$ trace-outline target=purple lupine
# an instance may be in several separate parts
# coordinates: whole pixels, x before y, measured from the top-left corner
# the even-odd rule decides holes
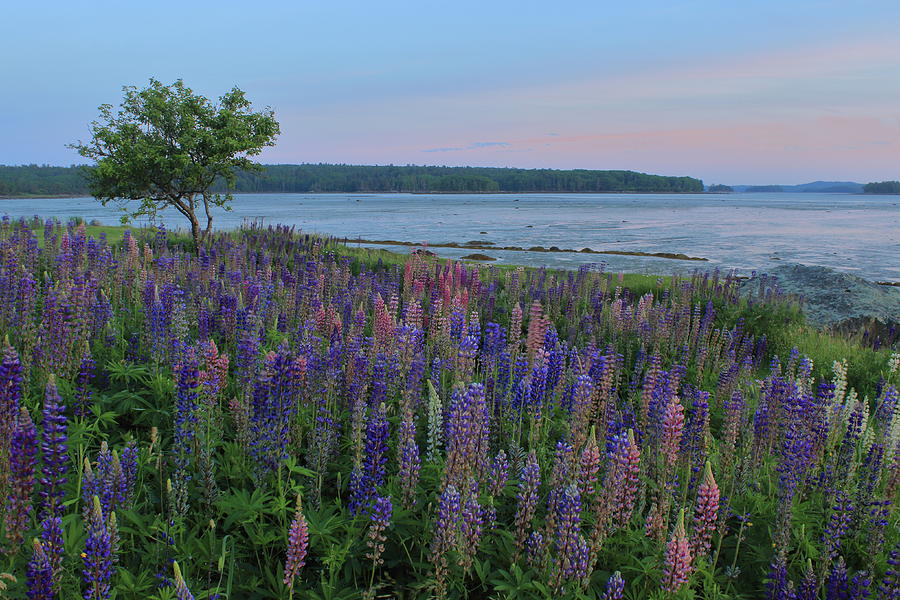
[[[54,578],[52,564],[40,540],[33,539],[32,556],[26,567],[26,595],[31,600],[54,600],[56,596],[54,589]]]
[[[878,588],[879,592],[881,598],[892,599],[900,598],[900,541],[896,546],[892,549],[887,558],[887,568]]]
[[[459,557],[459,564],[467,572],[472,564],[479,545],[484,527],[484,512],[478,501],[478,483],[473,479],[469,480],[468,493],[464,494],[463,498],[460,527]]]
[[[814,569],[813,568],[811,560],[807,560],[807,565],[803,572],[803,576],[796,591],[796,600],[818,600],[818,580]]]
[[[285,350],[267,355],[265,362],[265,366],[255,383],[252,401],[251,424],[251,453],[255,458],[258,472],[263,475],[275,471],[288,456],[287,447],[290,440],[290,418],[294,414],[300,385],[305,377],[306,361],[297,359]]]
[[[448,553],[458,547],[459,530],[461,523],[462,503],[460,493],[454,485],[450,484],[443,489],[438,499],[437,509],[433,527],[433,536],[430,548],[430,559],[435,569],[435,594],[437,598],[443,598],[446,593],[446,578],[449,572]]]
[[[351,490],[351,498],[349,504],[350,514],[366,513],[377,494],[377,489],[384,485],[387,457],[387,443],[389,435],[389,424],[385,415],[385,407],[383,403],[373,410],[366,425],[366,433],[363,464],[351,474],[350,486]]]
[[[287,551],[283,581],[288,587],[292,596],[295,580],[304,564],[308,549],[308,525],[302,510],[301,498],[298,494],[295,512],[288,536]]]
[[[557,590],[561,591],[565,581],[576,581],[586,577],[588,570],[589,551],[587,543],[581,535],[581,496],[576,485],[572,484],[562,490],[555,504],[555,529],[553,542],[556,560],[554,567]]]
[[[488,480],[488,488],[489,492],[492,496],[496,497],[501,495],[507,483],[510,465],[506,453],[501,448],[495,456],[491,464]]]
[[[64,547],[64,542],[62,524],[62,520],[60,516],[47,516],[40,522],[40,537],[42,546],[50,562],[54,586],[58,581],[62,566]],[[60,511],[62,507],[55,507],[55,510]]]
[[[640,449],[635,439],[633,430],[629,429],[627,433],[618,437],[612,459],[615,466],[615,476],[608,487],[616,491],[612,509],[612,522],[624,527],[631,519],[640,484]]]
[[[608,579],[602,600],[622,600],[624,596],[624,590],[625,582],[619,571],[615,571],[612,576]]]
[[[866,571],[860,571],[855,573],[849,584],[847,599],[850,600],[868,600],[871,596],[871,591],[872,579]]]
[[[5,490],[9,471],[9,457],[11,438],[18,419],[22,390],[22,366],[17,353],[5,339],[0,362],[0,490]]]
[[[14,547],[21,543],[23,534],[27,528],[32,505],[32,498],[35,482],[35,471],[37,452],[37,431],[25,407],[20,407],[18,422],[11,439],[10,451],[9,489],[5,514],[6,537]]]
[[[826,600],[846,600],[849,588],[848,573],[843,558],[839,557],[835,562],[825,581],[825,596]]]
[[[520,479],[516,496],[517,502],[517,508],[515,518],[515,528],[517,555],[523,551],[530,526],[536,510],[538,495],[538,489],[540,485],[540,468],[535,453],[530,452],[520,472]]]
[[[408,508],[415,505],[416,495],[420,469],[420,461],[419,448],[415,439],[416,430],[414,416],[411,410],[406,410],[398,434],[400,441],[400,461],[398,476],[400,478],[403,495],[403,505]]]
[[[82,574],[86,588],[84,594],[85,600],[97,600],[110,598],[110,584],[114,569],[115,559],[114,539],[118,537],[111,530],[115,520],[104,515],[99,497],[94,496],[91,509],[86,524],[87,536],[83,555],[84,567]]]
[[[96,363],[91,356],[89,351],[85,351],[80,363],[78,373],[76,377],[76,391],[73,403],[73,412],[78,417],[85,417],[90,414],[92,405],[92,392],[89,386],[94,375]]]
[[[847,532],[852,521],[854,508],[849,496],[844,490],[837,490],[835,497],[835,503],[832,507],[832,512],[830,516],[828,524],[823,533],[822,540],[829,560],[834,560],[838,555],[841,546],[842,538]]]
[[[472,383],[465,392],[459,391],[454,392],[447,412],[445,438],[446,455],[445,476],[447,482],[462,486],[471,477],[479,474],[487,464],[488,436],[488,413],[484,388],[481,384]]]
[[[370,517],[370,521],[366,536],[366,544],[369,549],[366,554],[366,558],[370,559],[373,564],[373,569],[384,563],[382,556],[386,539],[385,531],[390,526],[393,509],[393,505],[389,496],[378,496],[373,503]]]
[[[68,471],[67,421],[63,413],[65,409],[57,390],[54,377],[50,376],[46,386],[43,410],[41,447],[42,461],[42,469],[39,481],[41,485],[39,495],[41,499],[42,539],[47,554],[53,567],[54,577],[58,574],[62,561],[63,546],[61,521],[62,503],[65,492],[63,487],[67,481],[66,475]]]
[[[174,438],[173,442],[175,453],[173,459],[174,465],[173,506],[175,514],[183,517],[188,512],[188,486],[191,476],[189,472],[197,422],[199,370],[194,348],[184,348],[180,362],[173,367],[177,378],[173,418],[174,422]]]

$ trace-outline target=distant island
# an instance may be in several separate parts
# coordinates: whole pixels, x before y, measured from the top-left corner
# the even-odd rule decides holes
[[[722,184],[713,184],[708,187],[707,191],[711,193],[727,193],[734,192],[734,189],[730,186]]]
[[[875,182],[867,183],[864,187],[864,193],[869,194],[900,194],[900,181],[884,181],[880,182]]]
[[[817,181],[808,183],[796,185],[737,185],[731,186],[735,192],[750,193],[854,193],[858,194],[863,192],[864,185],[856,182],[842,181]]]
[[[264,193],[268,192],[297,193],[337,192],[352,193],[529,193],[543,192],[592,193],[602,192],[683,193],[702,192],[704,188],[702,180],[690,177],[665,176],[618,170],[574,170],[422,166],[364,166],[336,164],[265,165],[261,173],[239,173],[234,191],[238,193]],[[0,166],[0,196],[15,197],[63,196],[89,195],[81,166],[63,167],[28,165],[24,166]],[[215,191],[223,191],[223,185]]]

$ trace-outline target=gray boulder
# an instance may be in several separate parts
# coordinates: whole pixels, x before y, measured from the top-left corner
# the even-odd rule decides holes
[[[862,325],[876,321],[885,326],[894,326],[900,323],[900,288],[877,284],[851,274],[825,267],[796,264],[785,264],[769,269],[767,273],[742,282],[741,293],[749,297],[756,297],[760,292],[761,283],[766,287],[775,286],[780,293],[800,297],[803,311],[811,324],[830,329],[855,329]]]

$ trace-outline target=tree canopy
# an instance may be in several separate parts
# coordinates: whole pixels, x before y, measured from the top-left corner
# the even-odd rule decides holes
[[[232,195],[212,190],[217,182],[224,184],[225,190],[232,190],[238,172],[261,169],[249,158],[259,154],[264,147],[272,146],[280,128],[271,109],[254,112],[243,91],[236,87],[221,97],[216,104],[195,93],[180,80],[168,86],[152,78],[147,88],[123,87],[124,98],[118,111],[108,104],[99,106],[100,117],[90,125],[92,141],[71,145],[83,157],[97,161],[85,171],[90,192],[105,205],[111,202],[121,203],[127,217],[151,216],[168,207],[174,208],[190,221],[193,238],[198,247],[213,227],[213,207],[228,208]],[[198,210],[202,207],[207,220],[206,229],[201,231]]]

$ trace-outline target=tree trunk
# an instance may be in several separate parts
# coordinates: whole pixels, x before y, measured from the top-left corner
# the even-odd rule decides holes
[[[201,231],[199,222],[195,215],[192,212],[189,217],[191,222],[191,231],[194,243],[195,243],[195,253],[199,255],[201,240]]]
[[[204,193],[203,197],[204,207],[207,219],[207,225],[202,237],[203,242],[205,242],[211,233],[213,221],[213,216],[212,216],[207,198],[207,197]]]

